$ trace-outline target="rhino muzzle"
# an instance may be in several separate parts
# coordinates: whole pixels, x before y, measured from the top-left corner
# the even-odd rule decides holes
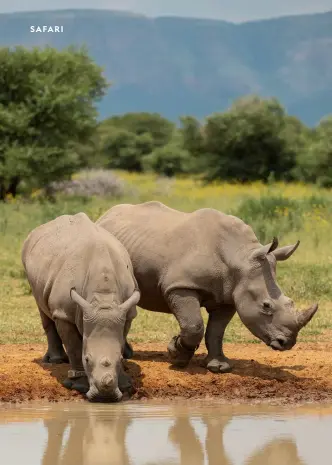
[[[289,339],[284,336],[281,335],[271,341],[269,345],[273,350],[281,351],[290,350],[294,346],[296,342],[296,338]]]
[[[280,351],[290,350],[295,345],[297,332],[301,330],[305,326],[306,326],[316,313],[318,309],[318,304],[316,304],[303,311],[297,311],[297,325],[298,325],[296,333],[293,336],[287,337],[281,333],[276,337],[273,338],[267,345],[273,349],[273,350]]]
[[[309,322],[313,317],[317,311],[318,309],[318,304],[316,304],[312,306],[303,311],[301,311],[297,312],[297,321],[299,330],[307,325]]]
[[[86,395],[86,396],[90,402],[118,402],[122,399],[123,395],[119,388],[117,386],[114,390],[110,391],[102,391],[98,390],[96,386],[94,385],[89,388],[90,389]]]

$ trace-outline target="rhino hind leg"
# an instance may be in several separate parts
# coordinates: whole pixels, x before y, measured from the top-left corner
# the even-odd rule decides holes
[[[61,356],[60,354],[56,355],[52,355],[47,349],[47,351],[42,358],[42,362],[44,363],[55,364],[60,364],[69,363],[69,360],[67,354],[64,352]]]
[[[57,319],[55,324],[58,333],[61,338],[66,349],[71,367],[71,369],[63,384],[67,389],[71,389],[85,394],[89,389],[89,384],[87,376],[85,374],[82,359],[82,338],[75,325],[66,321]]]
[[[39,310],[43,328],[47,337],[48,347],[46,352],[42,359],[43,363],[60,364],[65,363],[69,363],[68,357],[63,347],[62,341],[57,331],[54,321],[49,318],[40,308]]]
[[[186,367],[189,363],[200,344],[203,338],[204,332],[204,324],[201,313],[200,306],[200,302],[198,296],[194,291],[183,289],[178,289],[170,294],[167,299],[171,311],[178,321],[181,331],[179,335],[172,338],[168,346],[168,351],[172,365],[179,367]]]
[[[216,309],[211,310],[207,308],[209,316],[205,337],[205,342],[208,354],[204,361],[204,364],[208,370],[214,373],[226,373],[231,371],[231,367],[230,360],[224,356],[222,345],[225,329],[233,317],[236,311],[234,306],[229,305],[224,305]]]

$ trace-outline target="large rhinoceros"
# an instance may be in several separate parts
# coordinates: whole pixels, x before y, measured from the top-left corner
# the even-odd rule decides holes
[[[83,212],[75,215],[64,215],[34,229],[25,240],[22,251],[22,260],[32,292],[38,306],[43,327],[47,336],[48,348],[43,361],[54,363],[59,363],[68,361],[63,345],[67,352],[71,366],[65,386],[87,394],[88,399],[92,401],[105,400],[116,401],[121,399],[123,390],[130,385],[130,380],[123,370],[122,363],[122,355],[127,334],[132,320],[137,315],[136,306],[140,295],[129,256],[122,244],[108,232],[94,224]]]
[[[208,369],[214,372],[231,371],[229,361],[223,354],[222,343],[225,330],[237,310],[242,321],[251,332],[274,350],[290,350],[295,344],[299,330],[307,324],[317,310],[317,304],[302,312],[296,311],[292,300],[284,295],[276,281],[276,262],[289,259],[300,243],[279,248],[277,239],[264,246],[260,244],[252,229],[240,219],[209,208],[201,209],[191,213],[176,211],[159,202],[153,201],[137,205],[125,204],[114,206],[96,222],[120,240],[129,253],[141,294],[140,306],[144,309],[175,314],[181,330],[180,335],[173,338],[167,347],[173,364],[184,367],[188,364],[204,335],[204,327],[200,307],[205,307],[209,315],[205,339],[208,355],[205,361]]]

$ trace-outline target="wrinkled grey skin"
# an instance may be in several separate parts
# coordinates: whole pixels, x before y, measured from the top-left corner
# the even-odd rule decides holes
[[[173,364],[184,367],[188,364],[204,335],[204,326],[200,308],[205,307],[209,315],[205,338],[208,355],[205,363],[209,370],[215,372],[226,372],[231,370],[229,360],[223,355],[222,344],[225,329],[236,312],[250,331],[274,350],[288,350],[294,346],[299,330],[308,323],[318,309],[317,304],[299,314],[295,309],[293,301],[284,295],[276,282],[276,262],[288,259],[298,247],[299,243],[279,248],[277,239],[265,246],[260,244],[252,229],[238,218],[208,208],[189,213],[180,212],[154,201],[136,205],[124,204],[113,207],[96,222],[120,240],[129,253],[141,294],[140,306],[148,310],[173,313],[178,321],[181,330],[180,334],[171,340],[168,349]]]
[[[38,306],[42,322],[48,341],[48,350],[44,357],[45,362],[60,363],[69,361],[72,369],[68,373],[68,378],[64,383],[66,387],[85,393],[90,401],[117,401],[121,399],[122,392],[130,388],[130,378],[123,372],[122,357],[125,346],[125,340],[132,320],[136,315],[136,305],[140,296],[128,253],[119,241],[103,229],[97,226],[83,213],[74,215],[65,215],[38,227],[30,233],[23,245],[22,260],[29,283]],[[64,351],[63,344],[68,355]]]

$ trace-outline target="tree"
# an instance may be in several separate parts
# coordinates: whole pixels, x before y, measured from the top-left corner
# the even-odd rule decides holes
[[[105,134],[108,128],[110,129],[114,127],[124,129],[139,136],[146,134],[151,135],[154,147],[161,147],[167,144],[171,140],[175,126],[172,122],[157,113],[140,112],[134,113],[128,113],[124,115],[111,117],[102,122],[102,130]]]
[[[142,172],[143,168],[142,163],[144,155],[150,153],[153,148],[153,141],[151,135],[148,133],[138,135],[125,129],[115,127],[111,129],[109,135],[105,139],[103,143],[103,153],[107,158],[106,167],[113,169],[120,169],[127,170],[131,172]]]
[[[170,141],[175,130],[174,124],[158,114],[152,113],[129,113],[124,115],[111,117],[101,123],[98,129],[102,142],[103,152],[107,160],[107,165],[109,168],[120,169],[139,172],[143,171],[143,158],[156,149],[163,147]]]
[[[205,147],[204,133],[204,129],[200,122],[196,118],[189,116],[185,116],[180,118],[181,125],[179,131],[181,137],[183,149],[189,154],[190,158],[190,162],[188,168],[189,172],[197,174],[203,172],[206,166]]]
[[[168,177],[172,177],[176,175],[190,172],[191,165],[190,164],[190,154],[177,143],[174,141],[162,147],[157,148],[151,153],[143,158],[143,165],[145,169],[154,171],[154,172]]]
[[[195,118],[191,116],[185,116],[180,118],[181,125],[180,129],[180,133],[182,137],[183,148],[191,153],[192,156],[196,157],[200,157],[204,152],[204,140],[202,127],[199,121]]]
[[[204,151],[206,178],[209,182],[216,179],[228,179],[246,182],[258,179],[267,181],[272,173],[276,179],[292,180],[292,170],[295,166],[296,156],[295,144],[290,143],[286,136],[287,116],[281,105],[274,99],[264,99],[254,96],[250,96],[236,101],[232,107],[224,113],[214,114],[207,118],[203,129],[204,135]]]
[[[97,112],[95,104],[105,94],[108,84],[102,74],[102,69],[94,63],[83,48],[76,50],[72,48],[61,51],[48,47],[44,49],[34,48],[30,50],[20,47],[14,49],[0,48],[0,199],[4,199],[7,194],[16,195],[19,184],[23,181],[28,182],[31,187],[45,186],[52,181],[70,176],[82,163],[77,148],[78,144],[83,144],[89,140],[95,129]]]
[[[332,187],[332,116],[322,119],[317,127],[311,131],[311,136],[306,145],[299,154],[297,162],[298,163],[297,172],[299,178],[306,182],[315,182],[324,187]]]

